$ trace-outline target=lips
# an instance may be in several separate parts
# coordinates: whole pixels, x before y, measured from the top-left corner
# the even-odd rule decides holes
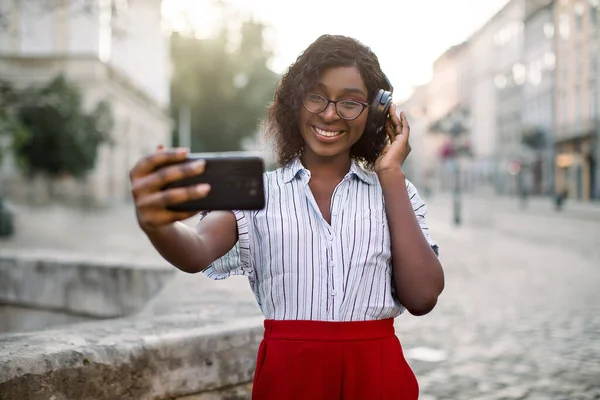
[[[336,130],[323,128],[312,125],[312,129],[316,136],[320,139],[330,141],[328,140],[333,140],[337,138],[342,135],[345,131],[343,130]]]

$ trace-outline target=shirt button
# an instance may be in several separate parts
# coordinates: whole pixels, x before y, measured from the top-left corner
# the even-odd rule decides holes
[[[331,294],[332,298],[333,297],[336,295],[336,291],[332,291]]]
[[[331,236],[328,236],[328,240],[331,241],[333,241],[333,236],[329,235]]]

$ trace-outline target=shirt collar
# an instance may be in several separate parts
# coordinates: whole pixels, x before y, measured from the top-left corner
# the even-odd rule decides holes
[[[282,176],[284,183],[288,183],[302,174],[310,175],[310,171],[303,166],[299,158],[295,158],[295,159],[283,167]],[[373,172],[365,170],[356,160],[352,159],[351,162],[350,170],[347,176],[355,176],[365,183],[370,185],[375,184],[376,180],[375,174]]]

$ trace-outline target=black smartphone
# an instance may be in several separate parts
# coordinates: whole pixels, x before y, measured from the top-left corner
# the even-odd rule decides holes
[[[208,154],[190,153],[184,162],[191,162],[202,159],[206,162],[204,173],[193,177],[183,179],[167,184],[163,189],[207,183],[211,185],[211,190],[205,198],[169,206],[168,209],[173,211],[228,210],[259,210],[265,207],[264,187],[263,174],[265,169],[263,158],[256,156],[217,156]]]

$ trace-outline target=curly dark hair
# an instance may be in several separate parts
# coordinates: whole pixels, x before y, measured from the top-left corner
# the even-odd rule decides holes
[[[335,67],[357,66],[368,90],[368,97],[370,102],[380,88],[391,92],[391,88],[382,71],[377,57],[369,47],[352,38],[339,35],[322,35],[306,49],[288,69],[280,81],[276,89],[273,102],[269,105],[263,127],[265,136],[274,143],[278,164],[284,165],[301,155],[305,144],[298,125],[299,111],[305,91],[311,89],[317,84],[320,74],[327,69]],[[351,157],[364,163],[370,169],[384,147],[386,140],[385,130],[378,135],[368,123],[362,136],[351,148]]]

